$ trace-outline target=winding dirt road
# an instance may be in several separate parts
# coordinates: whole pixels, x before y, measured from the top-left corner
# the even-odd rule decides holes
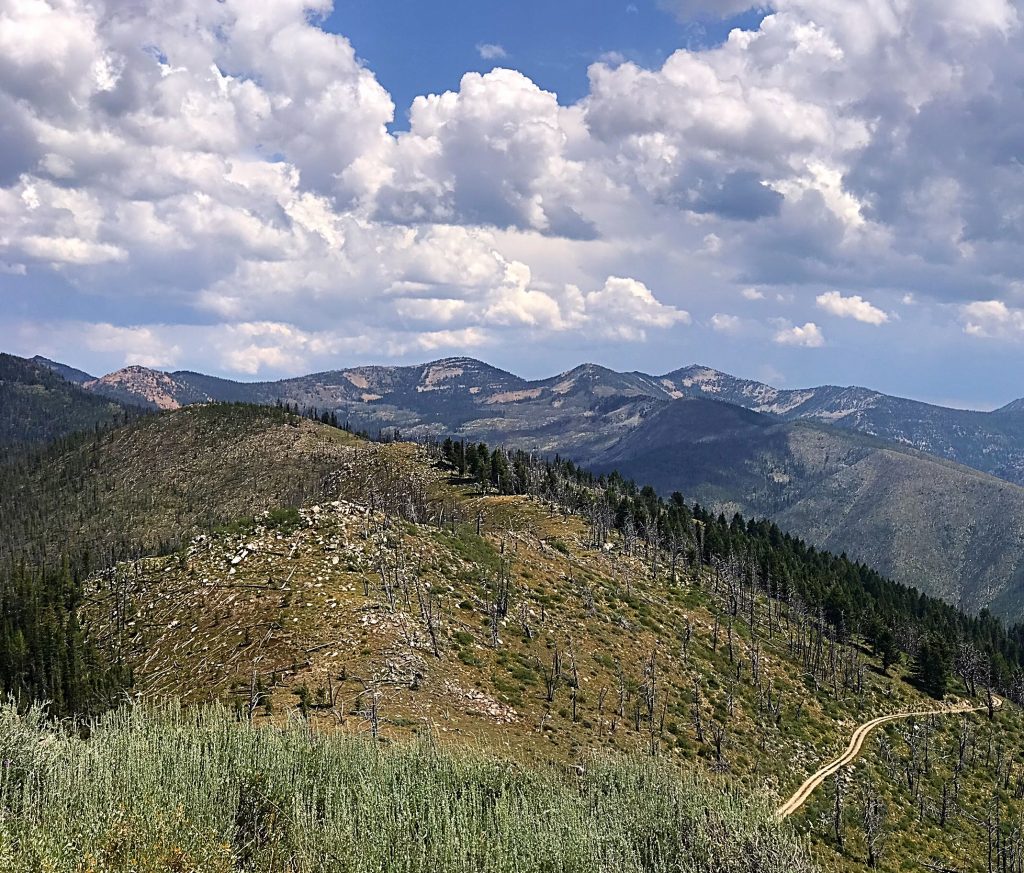
[[[823,766],[805,781],[789,799],[777,810],[776,817],[781,820],[786,818],[798,810],[815,790],[830,776],[857,758],[868,735],[877,727],[888,722],[905,718],[973,712],[987,710],[987,705],[975,706],[967,703],[938,709],[892,714],[878,717],[858,726],[854,732],[847,748],[841,755]],[[1002,698],[993,696],[994,709],[1002,705]]]

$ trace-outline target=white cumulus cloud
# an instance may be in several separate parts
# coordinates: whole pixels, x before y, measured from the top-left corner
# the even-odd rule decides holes
[[[817,307],[837,317],[850,318],[865,323],[877,326],[888,322],[890,317],[886,312],[867,301],[859,295],[843,296],[837,291],[830,291],[816,296]]]
[[[582,321],[591,327],[600,335],[623,340],[644,340],[647,328],[668,328],[675,324],[689,324],[692,318],[688,312],[659,302],[645,284],[631,278],[609,277],[601,289],[580,295],[577,288],[570,288],[571,294],[575,297],[577,310]]]
[[[729,334],[738,332],[742,326],[742,321],[738,316],[722,313],[715,313],[711,318],[710,322],[713,329],[716,331]]]
[[[781,345],[795,346],[809,348],[819,348],[825,345],[825,339],[819,327],[812,322],[808,322],[801,326],[790,326],[781,328],[774,334],[774,342]]]
[[[983,338],[1024,338],[1024,309],[1009,306],[1001,300],[986,300],[972,302],[963,306],[961,312],[965,332],[970,335]]]
[[[394,101],[345,36],[325,30],[330,0],[123,2],[116,0],[19,0],[0,6],[0,287],[20,304],[0,310],[0,327],[43,338],[63,317],[69,344],[113,358],[170,362],[195,348],[207,357],[186,363],[256,375],[331,364],[340,354],[400,354],[469,348],[510,351],[546,335],[574,336],[574,346],[660,338],[669,350],[692,313],[710,348],[731,317],[750,325],[763,301],[786,302],[787,323],[751,333],[751,345],[824,346],[817,312],[911,332],[917,319],[944,319],[978,336],[1016,336],[1020,296],[1008,279],[1024,270],[1024,183],[1012,119],[1024,116],[1024,29],[1018,7],[1007,0],[938,3],[934,0],[776,0],[761,24],[708,49],[679,48],[653,68],[611,52],[589,68],[589,92],[570,106],[511,66],[463,76],[456,91],[417,97],[409,109],[409,130],[390,133]],[[681,17],[728,16],[758,3],[663,0]],[[870,301],[860,286],[917,301],[900,319]],[[57,288],[66,302],[60,310],[36,287]],[[502,61],[500,45],[480,43],[478,52]],[[154,324],[136,324],[148,307]],[[99,310],[93,332],[81,327]]]

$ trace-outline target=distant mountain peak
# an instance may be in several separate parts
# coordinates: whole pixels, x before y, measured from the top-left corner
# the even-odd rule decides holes
[[[170,374],[139,365],[131,365],[104,376],[84,383],[83,388],[117,399],[128,397],[141,400],[157,409],[166,410],[178,409],[187,402],[195,402],[191,398],[187,400],[180,396],[181,392],[179,382]]]
[[[579,365],[569,371],[566,375],[597,375],[612,374],[619,375],[617,372],[598,364],[590,362],[586,362]]]
[[[60,362],[55,361],[40,355],[36,355],[31,359],[31,362],[48,369],[56,373],[69,382],[81,385],[96,378],[86,372]]]
[[[494,367],[476,359],[467,357],[449,357],[423,365],[416,391],[420,393],[463,388],[473,395],[481,394],[486,389],[493,388],[506,389],[525,383],[522,378]]]
[[[1024,413],[1024,398],[1019,398],[995,410],[996,413]]]
[[[493,366],[481,360],[467,356],[453,356],[435,360],[422,365],[424,367],[462,367],[474,369],[496,370]]]

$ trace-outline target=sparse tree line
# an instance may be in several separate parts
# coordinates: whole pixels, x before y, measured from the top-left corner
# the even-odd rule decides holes
[[[714,613],[713,627],[699,628],[688,622],[676,652],[659,644],[641,665],[614,664],[614,684],[585,693],[579,683],[576,652],[571,639],[549,638],[550,661],[533,665],[543,680],[542,732],[554,710],[577,723],[586,719],[610,736],[624,726],[643,736],[652,756],[690,727],[694,742],[718,769],[728,770],[731,726],[737,708],[756,709],[763,748],[772,730],[783,730],[802,715],[801,699],[784,693],[763,668],[765,644],[783,645],[817,691],[841,700],[865,701],[867,664],[855,635],[858,621],[836,606],[836,596],[815,604],[811,584],[792,584],[813,577],[799,554],[762,573],[757,558],[758,526],[723,519],[686,505],[677,494],[667,505],[649,489],[638,489],[616,476],[595,479],[564,460],[546,461],[529,455],[450,441],[429,448],[457,483],[475,483],[482,493],[525,494],[547,501],[551,512],[576,514],[588,522],[590,546],[628,557],[619,575],[626,597],[630,597],[637,563],[670,586],[700,584]],[[409,645],[439,657],[460,656],[458,636],[469,636],[451,600],[422,585],[423,568],[410,564],[389,516],[446,529],[452,536],[497,531],[473,501],[439,499],[382,453],[364,457],[354,492],[352,479],[342,489],[376,511],[374,540],[393,543],[377,557],[379,585],[367,576],[363,593],[419,619],[420,637]],[[514,588],[504,545],[515,547],[517,534],[500,528],[502,551],[494,566],[486,568],[474,594],[468,597],[475,615],[484,614],[490,648],[501,649],[500,628],[505,621],[526,640],[548,634],[543,600]],[[689,670],[691,649],[699,643],[711,657],[723,660],[721,693],[709,695],[700,670]],[[575,582],[568,550],[567,584],[576,590],[589,614],[597,614],[593,589]],[[778,538],[765,549],[770,557],[789,540],[769,526],[767,536]],[[987,676],[981,657],[970,676]],[[693,689],[685,703],[679,676]],[[900,655],[893,636],[891,657]]]
[[[619,533],[624,551],[649,563],[653,573],[663,572],[674,582],[681,568],[705,567],[720,575],[727,566],[730,578],[744,577],[747,589],[756,590],[787,606],[786,615],[808,614],[815,622],[800,624],[801,634],[794,645],[815,676],[820,674],[823,659],[834,662],[834,643],[858,635],[869,642],[887,669],[905,652],[922,689],[939,698],[946,693],[952,679],[958,676],[972,695],[992,687],[1016,700],[1024,702],[1024,626],[1007,626],[987,610],[973,617],[944,602],[886,578],[864,564],[814,548],[766,520],[745,519],[738,514],[729,519],[696,504],[689,506],[678,492],[664,500],[649,486],[640,487],[615,473],[595,475],[567,460],[448,438],[432,447],[438,459],[448,465],[459,480],[476,482],[483,492],[533,495],[588,520],[592,545],[604,546],[613,530]]]
[[[960,722],[951,724],[933,715],[907,721],[878,735],[876,757],[882,778],[863,771],[854,778],[846,770],[836,774],[831,787],[832,840],[837,851],[854,857],[859,850],[870,869],[878,866],[891,834],[893,811],[878,787],[882,784],[901,789],[904,822],[908,819],[918,827],[932,827],[961,835],[974,834],[973,846],[979,848],[966,858],[971,868],[993,873],[1022,873],[1024,869],[1024,821],[1015,802],[1024,799],[1024,774],[1014,748],[1008,748],[1002,735],[990,725],[976,725],[965,715]],[[917,858],[924,869],[939,871],[953,870],[942,859]],[[849,845],[854,837],[860,848]]]

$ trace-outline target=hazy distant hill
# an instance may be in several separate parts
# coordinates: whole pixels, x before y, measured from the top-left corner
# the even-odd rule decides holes
[[[776,415],[788,420],[812,420],[890,440],[957,462],[1020,484],[1024,484],[1024,400],[1019,400],[991,413],[953,409],[887,395],[864,388],[827,386],[794,390],[779,390],[760,383],[736,378],[709,368],[687,367],[659,380],[677,396],[705,397]]]
[[[1020,398],[1009,403],[995,411],[997,414],[1001,414],[1024,413],[1024,398]]]

